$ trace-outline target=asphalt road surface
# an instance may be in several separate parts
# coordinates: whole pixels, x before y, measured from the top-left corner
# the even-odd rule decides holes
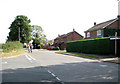
[[[60,83],[67,82],[118,82],[118,64],[103,62],[98,62],[98,61],[85,58],[70,56],[71,55],[66,55],[58,54],[53,51],[47,51],[33,50],[33,53],[30,53],[26,55],[15,57],[10,58],[6,58],[2,59],[2,81],[5,82],[62,82]]]

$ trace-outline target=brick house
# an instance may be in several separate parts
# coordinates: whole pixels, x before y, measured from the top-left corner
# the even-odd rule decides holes
[[[85,39],[98,38],[103,37],[107,37],[114,36],[116,31],[117,32],[118,32],[119,37],[120,35],[120,16],[118,16],[117,18],[101,23],[98,24],[94,23],[94,26],[91,28],[90,28],[84,32],[85,34]]]
[[[66,34],[60,35],[58,35],[58,37],[54,39],[54,46],[57,47],[57,46],[61,48],[59,49],[65,49],[66,47],[66,42],[78,40],[82,40],[83,38],[83,36],[81,35],[73,29],[73,31]]]

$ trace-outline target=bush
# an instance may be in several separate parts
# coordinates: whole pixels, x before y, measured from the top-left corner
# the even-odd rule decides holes
[[[115,40],[110,40],[110,38],[109,37],[105,37],[103,38],[89,39],[85,40],[87,39],[83,40],[75,41],[68,42],[66,45],[66,48],[67,52],[78,52],[83,53],[98,54],[114,54],[115,52]],[[120,47],[118,47],[117,52],[118,52],[119,55],[120,53]],[[119,46],[120,42],[120,40],[117,40],[117,42],[118,46]]]
[[[4,52],[12,52],[10,51],[15,50],[22,49],[23,48],[23,44],[18,41],[13,41],[15,42],[7,42],[7,43],[2,45],[3,51]]]

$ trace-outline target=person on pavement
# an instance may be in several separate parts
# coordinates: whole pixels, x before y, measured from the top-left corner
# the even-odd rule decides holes
[[[30,50],[32,54],[32,49],[33,47],[34,46],[30,45]]]

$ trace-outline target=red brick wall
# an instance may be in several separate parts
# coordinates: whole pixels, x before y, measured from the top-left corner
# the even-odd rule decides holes
[[[118,20],[116,21],[107,27],[107,28],[116,29],[118,28],[118,24],[120,29],[120,26],[118,23]]]
[[[93,31],[90,31],[90,37],[87,37],[87,32],[85,32],[85,39],[89,39],[93,38],[98,37],[97,34],[97,30]],[[102,37],[104,32],[104,30],[102,29],[98,29],[101,30],[101,35],[98,35]]]
[[[84,38],[76,32],[73,32],[68,35],[69,36],[62,38],[64,37],[59,37],[59,39],[55,39],[54,42],[58,43],[62,43],[60,42],[63,41],[65,42],[61,44],[60,47],[62,49],[64,49],[66,46],[66,42],[78,40],[82,40]],[[58,46],[60,45],[56,45],[54,46]]]
[[[67,42],[72,41],[78,40],[82,40],[84,38],[78,34],[79,33],[74,32],[67,37]]]

